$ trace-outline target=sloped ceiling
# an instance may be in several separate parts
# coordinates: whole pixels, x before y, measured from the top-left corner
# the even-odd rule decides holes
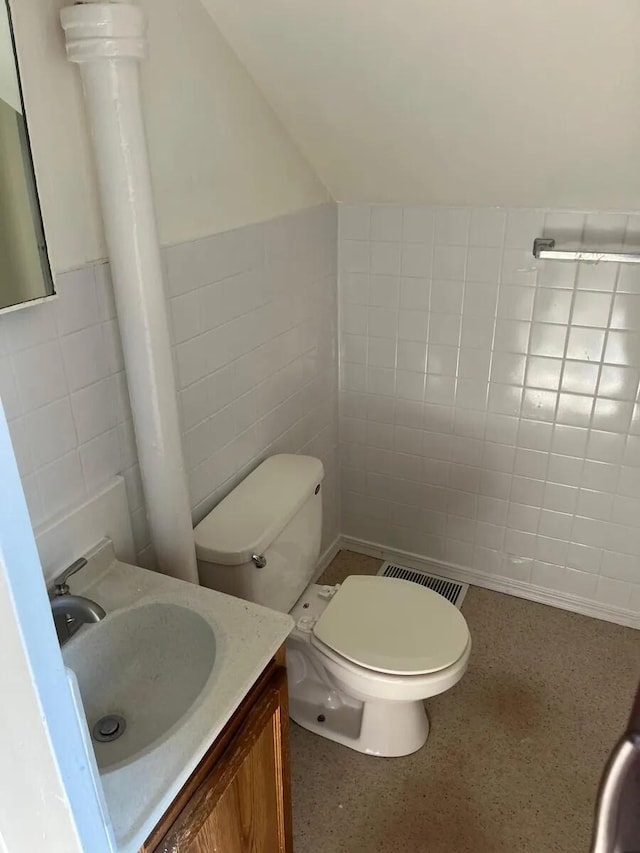
[[[640,3],[633,0],[245,0],[201,0],[335,198],[350,201],[418,201],[431,203],[584,206],[591,208],[640,208]]]

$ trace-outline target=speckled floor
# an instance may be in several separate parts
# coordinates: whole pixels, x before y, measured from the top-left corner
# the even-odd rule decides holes
[[[468,673],[455,688],[426,702],[432,728],[428,742],[420,752],[404,758],[384,759],[365,756],[291,725],[294,814],[294,845],[296,853],[515,853],[587,853],[589,846],[594,798],[603,764],[625,723],[640,674],[640,632],[478,588],[470,588],[462,608],[475,643]],[[336,583],[351,573],[376,573],[381,561],[342,551],[326,571],[321,582]]]

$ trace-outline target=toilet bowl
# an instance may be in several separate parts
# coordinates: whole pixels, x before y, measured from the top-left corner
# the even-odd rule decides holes
[[[286,643],[291,717],[302,726],[365,753],[384,756],[400,756],[416,751],[425,743],[430,729],[423,701],[456,685],[466,671],[471,649],[469,632],[463,615],[441,595],[407,581],[376,576],[350,576],[340,585],[333,587],[310,585],[291,612],[297,625]]]
[[[194,529],[200,579],[203,585],[290,613],[297,623],[286,644],[290,717],[303,727],[359,751],[378,756],[400,756],[416,751],[425,743],[430,729],[423,701],[454,686],[466,672],[472,643],[464,616],[441,595],[408,581],[378,576],[351,576],[335,587],[310,583],[316,570],[321,538],[323,469],[320,461],[312,457],[283,454],[268,458],[245,479]]]

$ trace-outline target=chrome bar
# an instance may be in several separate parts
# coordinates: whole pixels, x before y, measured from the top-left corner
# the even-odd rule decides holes
[[[640,253],[597,251],[584,251],[580,249],[556,249],[554,238],[535,238],[533,248],[533,255],[536,259],[547,260],[582,261],[595,263],[604,262],[627,263],[636,264],[640,263]]]

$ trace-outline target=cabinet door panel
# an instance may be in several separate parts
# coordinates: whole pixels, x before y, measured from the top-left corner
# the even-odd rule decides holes
[[[286,672],[279,670],[258,699],[241,727],[211,772],[196,791],[157,849],[158,853],[269,853],[288,853],[292,850],[287,726],[288,718]]]
[[[212,853],[212,851],[228,853],[279,853],[284,849],[279,838],[278,793],[276,786],[276,765],[275,746],[272,732],[269,727],[263,730],[247,755],[193,842],[188,848],[189,853]]]

